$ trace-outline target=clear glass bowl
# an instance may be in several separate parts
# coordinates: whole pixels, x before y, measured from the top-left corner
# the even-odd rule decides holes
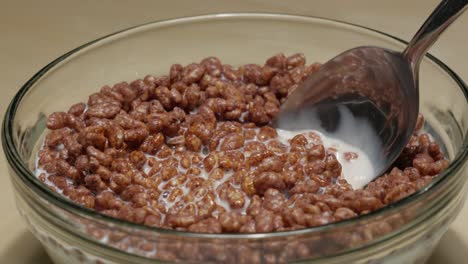
[[[111,218],[76,205],[45,187],[32,173],[36,152],[44,134],[46,116],[52,112],[65,109],[74,102],[83,101],[102,85],[141,78],[148,74],[166,74],[172,63],[189,63],[208,56],[217,56],[224,62],[236,65],[254,62],[263,63],[266,58],[278,52],[291,53],[302,52],[311,60],[324,62],[341,51],[360,45],[374,45],[402,51],[406,43],[385,33],[346,23],[318,18],[273,14],[217,14],[156,22],[129,29],[98,39],[73,50],[52,62],[41,70],[24,85],[14,98],[6,113],[2,133],[3,146],[8,160],[18,208],[32,231],[42,243],[55,263],[151,263],[171,261],[186,262],[272,263],[309,261],[316,263],[421,263],[425,261],[440,238],[461,209],[466,193],[466,172],[468,118],[467,87],[458,76],[440,61],[429,55],[422,62],[420,79],[421,111],[426,117],[428,127],[444,145],[451,164],[448,169],[422,190],[390,206],[361,217],[329,225],[296,231],[261,234],[200,234],[151,228]]]

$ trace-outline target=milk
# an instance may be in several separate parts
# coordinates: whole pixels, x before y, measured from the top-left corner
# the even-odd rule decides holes
[[[333,147],[337,149],[336,156],[342,167],[342,175],[347,182],[355,189],[363,188],[368,183],[381,174],[384,162],[382,152],[383,150],[381,141],[368,120],[354,117],[352,113],[345,107],[339,107],[338,109],[341,116],[340,122],[333,133],[329,133],[316,124],[320,124],[315,112],[302,112],[293,117],[295,121],[294,126],[300,128],[309,127],[313,127],[313,130],[295,130],[277,129],[281,139],[290,139],[296,135],[306,133],[313,131],[321,136],[325,148]],[[344,158],[345,152],[354,152],[358,154],[358,158],[349,161]],[[291,123],[279,120],[278,127],[286,127]]]

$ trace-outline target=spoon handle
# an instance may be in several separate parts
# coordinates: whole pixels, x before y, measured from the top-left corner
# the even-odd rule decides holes
[[[403,53],[403,55],[410,63],[413,71],[413,75],[417,78],[417,74],[419,69],[419,65],[423,57],[427,51],[435,42],[444,30],[458,17],[465,11],[468,5],[468,0],[442,0],[441,2],[421,27],[411,41]]]

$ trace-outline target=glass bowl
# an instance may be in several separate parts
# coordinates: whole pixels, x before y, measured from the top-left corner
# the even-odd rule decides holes
[[[324,62],[346,49],[362,45],[374,45],[401,51],[407,43],[397,38],[365,27],[319,18],[277,14],[244,13],[240,14],[217,14],[160,21],[128,29],[93,41],[73,50],[50,63],[30,79],[17,93],[6,112],[2,133],[3,146],[8,160],[18,209],[34,234],[40,240],[55,263],[132,263],[182,262],[273,263],[309,261],[315,263],[420,263],[425,261],[449,225],[460,211],[466,196],[466,172],[468,118],[467,87],[459,77],[438,59],[429,55],[422,61],[420,81],[421,110],[427,121],[426,129],[431,130],[444,146],[451,163],[448,169],[420,191],[389,206],[354,219],[318,227],[286,232],[249,234],[201,234],[152,228],[115,219],[81,207],[50,190],[32,174],[36,153],[45,132],[45,117],[52,112],[67,109],[72,103],[85,100],[87,96],[103,85],[141,78],[148,74],[159,75],[167,73],[171,64],[198,61],[207,56],[218,56],[223,62],[236,65],[248,63],[263,63],[265,59],[279,52],[287,54],[303,52],[309,60]]]

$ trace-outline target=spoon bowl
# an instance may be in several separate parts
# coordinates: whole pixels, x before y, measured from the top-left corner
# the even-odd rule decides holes
[[[290,130],[300,131],[311,129],[317,130],[326,136],[336,138],[361,149],[371,159],[373,166],[371,174],[361,171],[345,179],[355,188],[361,188],[370,181],[369,177],[381,174],[387,169],[386,161],[394,161],[406,144],[415,126],[417,118],[419,105],[418,90],[414,81],[411,69],[404,57],[399,53],[376,47],[359,47],[345,52],[324,64],[320,69],[309,77],[302,85],[292,92],[282,107],[279,115],[276,119],[276,127],[286,127]]]

